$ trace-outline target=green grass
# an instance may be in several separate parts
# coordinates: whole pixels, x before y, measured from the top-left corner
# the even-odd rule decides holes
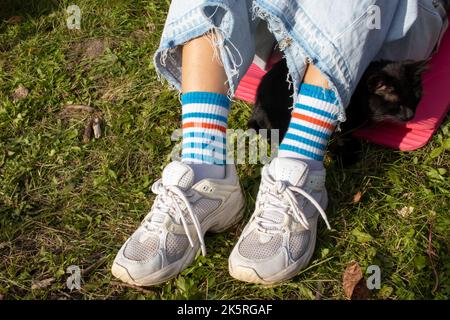
[[[175,279],[163,285],[144,289],[129,287],[115,280],[109,270],[115,254],[149,209],[153,198],[149,188],[159,176],[173,146],[170,135],[179,125],[180,111],[178,94],[159,82],[152,64],[152,56],[158,45],[169,1],[156,0],[76,1],[82,11],[81,31],[69,30],[65,27],[65,9],[72,1],[18,1],[8,0],[0,9],[0,299],[186,299],[313,299],[319,290],[322,299],[343,299],[342,274],[347,264],[354,259],[364,268],[373,264],[380,265],[382,274],[382,289],[370,292],[373,299],[450,299],[450,293],[450,216],[450,121],[446,121],[428,146],[415,152],[397,152],[366,143],[361,161],[353,167],[344,169],[329,160],[327,183],[331,201],[327,211],[333,230],[328,232],[321,223],[315,254],[309,267],[292,280],[274,287],[245,284],[232,279],[227,273],[227,258],[244,225],[244,220],[230,232],[206,237],[208,256],[198,256],[193,265]],[[102,111],[105,122],[104,136],[87,144],[82,143],[83,119],[62,119],[60,113],[63,106],[72,103],[88,104]],[[240,165],[238,169],[247,200],[246,219],[250,215],[259,183],[259,165]],[[66,289],[66,267],[76,265],[91,271],[84,275],[81,291]],[[230,128],[244,128],[251,107],[238,101],[233,107]],[[105,46],[104,52],[93,58],[86,57],[86,48],[94,39]],[[14,102],[12,94],[20,83],[30,90],[28,97]],[[55,278],[46,288],[31,290],[33,282]],[[406,216],[398,214],[403,207],[414,207],[413,212]],[[362,194],[361,201],[354,203],[352,198],[359,190]],[[15,23],[8,20],[12,16],[22,16],[22,20]],[[435,254],[431,261],[428,251],[430,244]]]

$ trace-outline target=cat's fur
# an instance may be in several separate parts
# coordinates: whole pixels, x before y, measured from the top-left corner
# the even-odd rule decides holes
[[[427,61],[414,62],[410,61],[399,62],[385,61],[372,62],[362,77],[353,95],[350,103],[346,110],[347,121],[341,124],[341,131],[336,133],[334,141],[330,146],[331,155],[341,159],[344,165],[349,165],[356,162],[360,147],[360,141],[351,136],[351,132],[360,127],[370,123],[385,121],[405,122],[412,119],[422,96],[422,85],[421,76],[426,67]],[[263,129],[280,129],[280,140],[285,135],[290,121],[293,102],[293,90],[287,81],[288,70],[285,59],[282,59],[264,76],[258,88],[255,104],[247,126],[256,130]]]

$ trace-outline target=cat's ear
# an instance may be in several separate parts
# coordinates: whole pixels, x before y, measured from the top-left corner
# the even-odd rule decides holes
[[[422,89],[422,74],[429,69],[429,63],[432,58],[420,61],[416,61],[410,62],[406,64],[406,80],[410,85],[411,89],[414,93],[417,100],[421,99],[423,87]]]
[[[415,78],[416,77],[420,77],[423,73],[429,69],[429,63],[431,59],[430,58],[426,60],[415,61],[407,62],[405,66],[407,70],[411,77]]]
[[[391,85],[388,82],[387,76],[382,74],[373,74],[368,78],[367,83],[369,92],[380,96],[385,96],[389,94],[392,94],[395,90],[395,88]]]

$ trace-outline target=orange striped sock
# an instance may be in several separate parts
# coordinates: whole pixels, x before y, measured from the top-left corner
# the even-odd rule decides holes
[[[298,100],[295,104],[288,130],[280,146],[278,156],[283,157],[295,158],[322,162],[325,154],[327,144],[331,135],[334,131],[337,124],[337,120],[339,108],[334,92],[331,90],[307,84],[302,84],[300,88]]]

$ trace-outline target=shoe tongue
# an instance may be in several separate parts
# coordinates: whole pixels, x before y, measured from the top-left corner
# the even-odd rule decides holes
[[[304,162],[298,159],[282,158],[277,157],[270,163],[269,168],[269,174],[277,181],[283,181],[288,183],[294,186],[303,186],[306,180],[308,173],[308,165]]]
[[[168,186],[177,186],[185,190],[186,190],[192,187],[194,179],[194,173],[191,167],[183,163],[178,161],[174,161],[167,165],[163,171],[162,176],[162,181],[163,185]]]

